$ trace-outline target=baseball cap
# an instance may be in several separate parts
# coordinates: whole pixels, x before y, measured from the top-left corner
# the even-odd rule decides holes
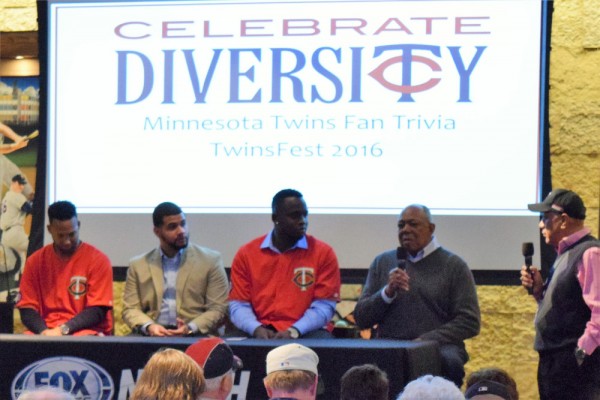
[[[302,370],[311,372],[318,375],[318,371],[317,367],[319,359],[316,353],[309,348],[297,343],[292,343],[275,348],[268,353],[266,359],[266,369],[267,375],[273,372],[287,370]]]
[[[186,349],[185,353],[197,362],[203,370],[206,379],[216,378],[223,375],[232,369],[235,370],[243,368],[242,362],[238,357],[234,355],[230,347],[220,338],[213,337],[211,338],[204,338],[191,345]]]
[[[20,184],[25,185],[27,182],[25,178],[22,175],[18,174],[14,176],[13,176],[11,180],[11,181],[16,182],[17,182]]]
[[[467,389],[465,393],[465,398],[468,400],[475,399],[473,400],[482,399],[500,399],[509,400],[511,399],[510,395],[506,386],[500,383],[487,380],[483,380],[474,384]]]
[[[580,196],[576,193],[570,190],[564,189],[555,189],[549,193],[547,197],[540,203],[528,204],[528,209],[532,211],[543,212],[554,211],[564,213],[573,218],[580,219],[585,219],[586,215],[586,208]]]

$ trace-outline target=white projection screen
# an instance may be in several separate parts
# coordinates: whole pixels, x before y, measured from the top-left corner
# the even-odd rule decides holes
[[[545,20],[542,0],[394,1],[77,1],[48,1],[47,18],[47,133],[48,137],[47,203],[66,199],[76,203],[82,223],[81,237],[107,253],[115,266],[126,266],[130,257],[156,246],[150,214],[157,203],[171,200],[185,209],[193,241],[220,251],[229,266],[238,246],[270,230],[270,202],[277,190],[291,187],[302,192],[309,207],[309,232],[334,246],[342,268],[367,268],[376,254],[397,246],[396,221],[400,209],[412,203],[426,204],[433,212],[440,243],[463,257],[473,270],[517,270],[522,263],[521,242],[538,242],[537,215],[527,211],[527,204],[539,200],[543,120]]]

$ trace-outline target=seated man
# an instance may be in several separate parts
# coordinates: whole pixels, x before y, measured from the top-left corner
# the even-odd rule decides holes
[[[274,400],[288,400],[292,399],[301,400],[315,400],[317,395],[318,377],[318,371],[317,367],[319,359],[316,353],[309,348],[296,343],[292,343],[278,347],[272,350],[267,354],[266,363],[266,371],[267,375],[264,379],[264,383],[269,399]]]
[[[169,202],[158,204],[153,213],[154,234],[159,238],[159,247],[132,259],[129,265],[124,292],[122,317],[125,323],[137,334],[153,336],[184,336],[217,335],[217,329],[224,319],[227,308],[227,296],[229,287],[221,256],[218,252],[189,242],[189,232],[185,215],[179,206]]]
[[[48,211],[49,224],[48,228],[54,243],[45,246],[31,255],[27,260],[20,285],[21,299],[17,304],[23,324],[33,333],[50,336],[73,335],[111,335],[113,323],[111,311],[113,304],[113,273],[111,264],[107,256],[92,246],[79,240],[80,223],[78,219],[75,206],[67,201],[59,201],[49,206]]]
[[[227,400],[232,389],[235,377],[235,372],[243,367],[241,360],[236,356],[226,342],[219,338],[215,337],[201,339],[187,348],[185,353],[197,362],[203,371],[206,382],[205,388],[199,400]]]
[[[439,342],[440,348],[442,375],[461,387],[464,374],[464,364],[469,360],[463,340],[478,335],[480,327],[480,311],[473,276],[467,265],[462,259],[440,246],[433,235],[435,228],[428,208],[421,205],[410,205],[402,211],[398,224],[398,232],[401,248],[385,252],[377,256],[370,267],[365,285],[354,312],[355,319],[359,327],[366,329],[378,325],[373,335],[378,338],[390,338],[404,340],[429,340]],[[403,256],[401,250],[405,250],[408,256]]]
[[[274,197],[272,203],[272,220],[275,228],[269,233],[260,237],[241,247],[235,256],[231,266],[230,318],[234,325],[246,335],[264,339],[327,338],[333,337],[324,328],[332,318],[339,297],[340,285],[340,275],[337,257],[330,246],[306,234],[308,210],[300,192],[290,189],[279,191]]]

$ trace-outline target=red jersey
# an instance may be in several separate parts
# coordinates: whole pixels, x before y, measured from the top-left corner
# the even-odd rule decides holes
[[[54,328],[66,322],[88,307],[96,306],[113,307],[113,275],[112,266],[107,256],[94,247],[86,243],[82,243],[68,260],[61,259],[56,253],[52,244],[47,245],[37,251],[27,259],[20,285],[21,298],[17,305],[18,308],[30,308],[36,310],[45,321],[48,328]],[[108,312],[104,321],[97,326],[75,332],[74,335],[92,335],[100,333],[107,335],[112,334],[112,313]]]
[[[268,248],[260,248],[266,235],[250,242],[239,249],[232,263],[231,272],[232,287],[229,300],[245,301],[251,304],[259,322],[265,325],[273,325],[277,331],[285,330],[302,317],[313,301],[317,299],[339,301],[340,283],[340,273],[337,258],[332,248],[325,243],[306,234],[308,249],[295,248],[280,254]]]

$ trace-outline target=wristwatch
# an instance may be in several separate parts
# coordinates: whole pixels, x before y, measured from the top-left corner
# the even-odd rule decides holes
[[[587,353],[586,352],[583,348],[577,347],[574,353],[579,365],[581,365],[586,357],[587,357]]]
[[[292,326],[287,330],[289,333],[291,338],[294,339],[298,339],[300,335],[300,333],[297,328],[296,328]]]
[[[189,324],[186,324],[187,331],[186,332],[186,336],[194,336],[194,331],[190,326]]]
[[[69,335],[70,331],[70,328],[65,324],[63,324],[59,326],[59,329],[62,335]]]

